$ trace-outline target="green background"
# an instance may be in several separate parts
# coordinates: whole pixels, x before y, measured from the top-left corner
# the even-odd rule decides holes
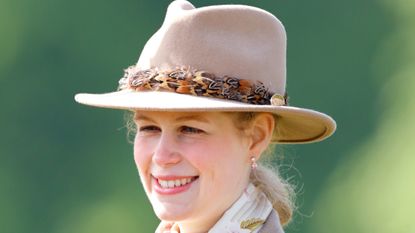
[[[90,108],[76,104],[73,99],[74,94],[80,92],[107,92],[115,89],[124,69],[135,62],[145,42],[161,24],[169,1],[119,0],[100,1],[96,0],[0,0],[0,233],[7,233],[113,233],[153,232],[158,223],[143,192],[132,157],[132,145],[127,142],[122,111]],[[210,1],[193,1],[196,6],[229,3],[238,3],[258,6],[271,12],[284,22],[288,35],[288,89],[291,105],[318,109],[334,117],[339,125],[335,135],[322,143],[283,147],[284,159],[279,162],[285,177],[290,177],[297,186],[299,209],[294,220],[287,228],[287,232],[341,233],[352,232],[402,233],[415,232],[415,104],[415,0],[316,0]]]

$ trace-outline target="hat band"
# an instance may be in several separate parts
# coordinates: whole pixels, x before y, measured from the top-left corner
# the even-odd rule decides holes
[[[218,77],[211,73],[203,71],[193,70],[189,68],[178,68],[166,71],[160,71],[156,68],[141,70],[134,66],[131,66],[125,69],[125,74],[119,81],[119,85],[118,90],[151,91],[168,91],[182,94],[186,94],[238,101],[240,102],[258,105],[274,105],[278,106],[287,105],[287,95],[283,96],[269,92],[262,82],[257,81],[253,83],[249,80],[236,78],[227,76],[222,77]]]

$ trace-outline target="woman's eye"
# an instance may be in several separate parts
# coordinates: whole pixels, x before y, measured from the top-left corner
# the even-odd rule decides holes
[[[160,131],[160,128],[155,126],[142,126],[144,127],[140,127],[139,130],[141,132],[156,132]]]
[[[193,134],[200,134],[204,133],[204,131],[200,129],[194,128],[195,127],[182,126],[180,130],[182,133]]]

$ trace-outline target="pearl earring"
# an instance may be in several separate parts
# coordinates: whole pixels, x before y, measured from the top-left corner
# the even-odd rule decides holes
[[[258,165],[257,166],[256,159],[254,156],[251,156],[251,167],[254,171],[256,169]]]

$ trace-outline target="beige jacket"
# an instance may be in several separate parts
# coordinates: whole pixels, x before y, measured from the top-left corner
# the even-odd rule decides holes
[[[274,209],[269,215],[265,222],[258,232],[259,233],[284,233],[284,232],[280,223],[279,218]]]
[[[279,221],[279,218],[276,212],[273,210],[269,215],[265,222],[258,232],[259,233],[284,233],[284,232],[281,225]],[[162,222],[158,227],[155,233],[164,233],[169,232],[172,226],[171,222],[170,224],[168,223]]]

